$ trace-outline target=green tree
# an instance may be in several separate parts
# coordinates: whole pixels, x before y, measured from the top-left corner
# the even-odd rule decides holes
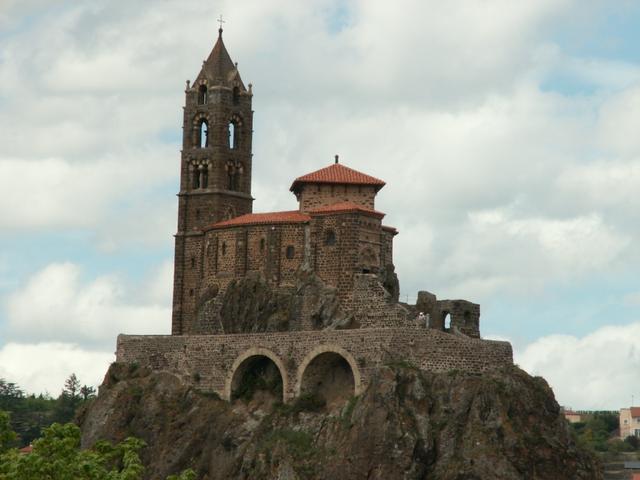
[[[71,421],[74,417],[76,411],[82,402],[81,389],[80,382],[74,372],[66,380],[62,391],[56,402],[56,406],[54,416],[55,421],[59,423],[66,423]]]
[[[27,455],[21,455],[14,449],[0,455],[0,480],[138,480],[142,478],[144,468],[138,454],[139,450],[144,446],[144,441],[131,437],[116,445],[105,442],[98,442],[92,450],[80,450],[80,430],[75,424],[60,425],[56,423],[44,430],[43,437],[33,442],[33,451]],[[177,476],[168,477],[172,480],[195,480],[195,473],[189,469]]]
[[[95,397],[96,390],[95,388],[91,386],[83,385],[80,389],[80,395],[83,401],[86,401],[91,398]]]
[[[16,435],[13,431],[11,427],[10,421],[10,417],[8,413],[0,410],[0,454],[4,453],[12,446],[16,439]]]
[[[624,441],[626,443],[633,449],[636,450],[640,448],[640,438],[632,435],[633,436],[627,436]]]

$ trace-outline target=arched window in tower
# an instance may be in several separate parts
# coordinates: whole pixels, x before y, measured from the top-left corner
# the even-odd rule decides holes
[[[230,122],[228,126],[229,140],[229,149],[233,149],[237,148],[237,138],[236,125],[233,121],[231,122]]]
[[[200,85],[198,92],[198,103],[199,105],[203,105],[207,103],[207,89],[206,85]]]
[[[225,166],[227,173],[227,189],[234,191],[239,191],[241,182],[241,176],[244,170],[242,163],[240,162],[229,160]]]
[[[208,147],[208,122],[204,119],[200,121],[198,132],[198,144],[199,148],[204,148]]]
[[[240,92],[238,87],[237,86],[233,88],[233,104],[235,105],[239,104],[239,98]]]
[[[200,187],[200,173],[198,169],[197,165],[196,165],[191,168],[192,180],[192,189],[199,189]]]
[[[201,171],[201,188],[207,188],[208,186],[208,164],[206,164],[201,166],[202,170]]]

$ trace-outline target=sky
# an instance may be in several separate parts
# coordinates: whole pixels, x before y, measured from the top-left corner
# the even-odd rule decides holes
[[[245,83],[254,85],[253,183],[254,211],[290,210],[298,207],[288,188],[293,178],[328,165],[338,153],[343,164],[385,180],[375,207],[386,213],[385,223],[399,229],[393,252],[403,300],[414,301],[418,290],[429,290],[441,298],[462,298],[481,304],[481,335],[512,342],[515,362],[531,374],[546,377],[560,404],[579,409],[616,409],[640,402],[640,248],[640,46],[640,3],[631,1],[545,0],[514,2],[510,0],[411,1],[347,0],[140,1],[0,0],[0,261],[0,376],[31,392],[59,393],[67,376],[74,371],[84,384],[99,385],[113,356],[118,333],[163,334],[170,333],[173,239],[176,228],[182,115],[185,81],[194,79],[217,38],[218,15],[225,17],[223,40]]]

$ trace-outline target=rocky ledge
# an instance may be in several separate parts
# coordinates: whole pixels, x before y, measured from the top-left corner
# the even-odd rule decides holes
[[[378,480],[409,479],[444,480],[602,480],[601,466],[593,456],[577,446],[548,385],[542,378],[530,376],[516,367],[481,375],[472,375],[454,371],[444,374],[424,373],[407,364],[398,363],[380,368],[363,395],[338,402],[308,395],[287,406],[277,402],[278,385],[271,382],[253,382],[243,396],[230,403],[194,389],[173,374],[148,370],[134,365],[112,364],[96,400],[81,413],[78,419],[83,432],[83,446],[89,447],[99,439],[119,441],[129,436],[139,437],[148,443],[142,454],[149,479],[161,478],[189,467],[196,471],[200,479],[287,479],[361,479]]]

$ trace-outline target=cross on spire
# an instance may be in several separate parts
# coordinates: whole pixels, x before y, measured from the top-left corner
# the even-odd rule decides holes
[[[219,17],[217,20],[217,21],[219,24],[219,33],[222,33],[223,27],[222,29],[223,23],[225,23],[227,22],[223,20],[223,17],[221,13]]]

